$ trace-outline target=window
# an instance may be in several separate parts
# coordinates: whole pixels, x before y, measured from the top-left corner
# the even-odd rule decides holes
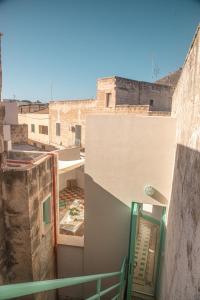
[[[154,100],[151,99],[149,102],[149,105],[152,106],[153,106]]]
[[[31,124],[31,132],[34,133],[35,133],[35,124]]]
[[[40,125],[39,126],[39,133],[42,134],[48,135],[48,126]]]
[[[111,102],[112,98],[112,94],[110,93],[106,93],[106,107],[112,107],[112,103]]]
[[[49,224],[51,224],[51,196],[49,195],[42,203],[42,234],[44,235],[47,231],[49,227]]]
[[[60,136],[60,123],[56,123],[56,136]]]

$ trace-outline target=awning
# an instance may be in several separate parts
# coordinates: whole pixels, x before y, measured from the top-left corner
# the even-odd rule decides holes
[[[58,173],[61,174],[68,172],[77,168],[83,165],[84,165],[85,161],[85,159],[81,159],[77,160],[72,160],[68,161],[58,160]]]

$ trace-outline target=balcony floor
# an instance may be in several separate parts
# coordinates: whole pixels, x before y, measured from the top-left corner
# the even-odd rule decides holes
[[[72,188],[65,188],[59,192],[59,210],[60,230],[60,234],[71,235],[79,236],[83,236],[84,230],[84,191],[82,188],[78,187],[74,187]],[[70,225],[66,226],[66,229],[61,228],[61,224],[63,219],[68,214],[70,210],[74,209],[75,206],[80,212],[80,214],[83,214],[83,219],[81,220],[76,220],[76,216],[74,216],[74,221],[75,222],[71,221],[70,222],[72,229],[73,230],[67,230],[67,227],[70,227]],[[77,216],[78,219],[81,216]]]

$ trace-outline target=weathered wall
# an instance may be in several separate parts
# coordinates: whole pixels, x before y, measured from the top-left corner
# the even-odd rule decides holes
[[[5,229],[4,210],[4,204],[2,195],[3,195],[2,191],[3,171],[3,165],[5,158],[4,148],[3,137],[3,125],[4,123],[5,109],[0,102],[0,284],[4,284],[8,281],[7,262],[5,254],[6,252],[6,242],[5,237],[6,233]]]
[[[23,113],[18,115],[19,124],[27,124],[28,126],[28,138],[31,140],[37,141],[45,144],[49,144],[49,133],[48,135],[39,133],[39,125],[48,126],[48,131],[49,129],[49,115],[47,112],[46,114],[40,113]],[[35,126],[35,132],[32,132],[31,128],[31,124],[34,124]]]
[[[28,281],[33,280],[32,271],[31,255],[30,232],[29,207],[28,199],[27,182],[27,172],[19,171],[15,169],[7,169],[3,175],[2,191],[3,201],[3,218],[5,226],[5,235],[4,237],[6,246],[5,250],[4,255],[6,259],[7,270],[7,274],[9,283]]]
[[[11,139],[12,144],[24,144],[28,143],[28,126],[25,124],[17,124],[15,125],[10,125],[10,129]]]
[[[4,238],[5,246],[3,249],[3,242],[1,250],[4,261],[0,259],[0,262],[5,264],[7,278],[5,278],[5,268],[0,269],[0,279],[2,283],[6,281],[10,283],[31,281],[36,280],[42,280],[55,278],[54,228],[53,197],[53,160],[56,173],[57,159],[47,156],[42,158],[43,161],[36,163],[34,166],[31,164],[24,168],[11,167],[11,165],[4,170],[2,181],[2,207],[0,212],[2,216],[4,231],[0,236]],[[51,224],[45,225],[45,233],[43,229],[42,209],[43,205],[42,202],[49,194],[51,197]],[[34,296],[27,297],[24,299],[54,299],[54,293],[38,294]],[[0,222],[0,228],[2,231],[1,224]],[[55,186],[56,189],[56,181]]]
[[[28,171],[27,180],[28,191],[29,207],[30,229],[31,260],[32,264],[32,272],[33,280],[44,280],[51,279],[55,278],[55,255],[54,242],[55,244],[54,235],[54,220],[53,187],[53,162],[56,167],[56,160],[50,157],[48,157],[42,162],[33,168]],[[42,210],[42,201],[50,195],[51,197],[51,223],[46,225],[45,234],[42,230],[42,222],[41,218]],[[50,299],[54,299],[54,293],[44,293],[46,294],[37,295],[36,300]]]
[[[84,270],[85,274],[104,272],[109,272],[118,270],[123,258],[128,253],[130,218],[130,206],[132,201],[159,204],[165,204],[170,197],[175,151],[175,119],[166,117],[140,117],[132,115],[96,115],[87,117],[86,146],[85,185],[85,235],[84,258]],[[151,184],[157,191],[155,199],[145,196],[143,191],[145,184]]]
[[[185,300],[195,300],[200,299],[200,257],[199,253],[200,247],[200,202],[199,200],[200,190],[200,98],[200,31],[199,28],[189,52],[173,97],[173,114],[177,119],[177,144],[176,159],[174,171],[172,194],[169,209],[166,246],[165,261],[165,266],[163,274],[161,300],[168,300],[178,299]]]

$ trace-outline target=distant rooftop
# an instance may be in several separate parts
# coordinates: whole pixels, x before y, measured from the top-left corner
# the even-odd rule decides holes
[[[98,78],[98,81],[112,79],[125,81],[134,82],[146,85],[154,85],[169,86],[173,86],[173,81],[170,85],[169,83],[169,79],[167,80],[163,80],[166,78],[171,78],[171,75],[177,73],[176,77],[177,76],[179,79],[180,74],[178,72],[182,69],[179,69],[179,70],[173,73],[171,73],[165,77],[164,77],[161,79],[155,82],[151,82],[139,80],[133,79],[117,76],[112,76],[108,77]],[[178,75],[179,74],[179,77]]]
[[[32,112],[35,114],[49,114],[49,108],[47,107],[48,108],[41,109],[37,111]]]
[[[181,74],[182,70],[182,68],[180,68],[174,72],[170,73],[166,76],[160,79],[155,82],[157,84],[162,84],[171,86],[175,87],[176,86]]]

